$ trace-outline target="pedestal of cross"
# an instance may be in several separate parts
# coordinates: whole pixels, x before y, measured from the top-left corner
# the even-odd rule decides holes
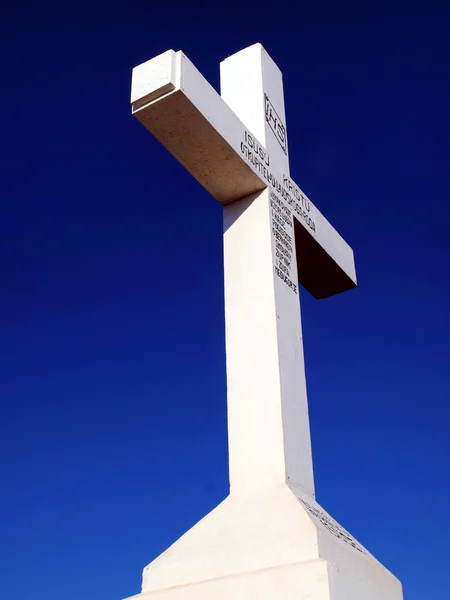
[[[255,44],[221,62],[221,96],[214,90],[182,52],[169,51],[133,69],[131,101],[134,115],[224,207],[224,256],[230,488],[230,496],[144,569],[142,592],[135,600],[254,600],[402,600],[401,583],[316,503],[315,499],[299,301],[298,281],[316,298],[323,298],[356,287],[353,251],[290,177],[282,74],[260,44]]]

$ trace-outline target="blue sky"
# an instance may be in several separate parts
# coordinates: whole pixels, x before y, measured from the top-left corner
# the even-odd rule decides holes
[[[10,7],[1,22],[2,82],[2,143],[0,147],[0,515],[0,597],[17,600],[32,588],[35,600],[119,599],[140,591],[141,569],[226,496],[228,490],[224,342],[221,208],[130,115],[129,96],[132,67],[168,49],[183,50],[217,90],[220,60],[246,46],[261,41],[283,71],[292,177],[355,250],[359,288],[322,302],[301,294],[316,487],[319,502],[402,581],[407,600],[448,600],[448,508],[450,504],[449,367],[450,300],[449,177],[450,138],[448,61],[450,56],[449,15],[437,5],[340,5],[252,5],[94,4]]]

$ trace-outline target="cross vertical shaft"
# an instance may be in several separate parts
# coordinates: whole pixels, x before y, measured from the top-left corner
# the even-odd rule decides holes
[[[224,206],[224,257],[229,449],[231,493],[244,493],[285,483],[300,488],[310,496],[314,496],[314,487],[298,286],[292,289],[277,274],[275,269],[277,248],[273,232],[273,225],[276,197],[271,190],[267,189]],[[271,167],[288,177],[289,171],[282,78],[278,68],[259,43],[226,59],[221,65],[221,95],[245,125],[264,145]],[[291,216],[285,223],[293,247],[295,243],[293,220]],[[295,250],[291,255],[289,271],[297,275]]]

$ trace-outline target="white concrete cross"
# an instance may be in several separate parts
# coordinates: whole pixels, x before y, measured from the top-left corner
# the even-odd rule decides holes
[[[169,51],[135,68],[132,83],[133,115],[158,139],[223,206],[228,415],[231,494],[144,569],[142,591],[134,600],[402,600],[401,584],[315,501],[298,288],[298,281],[318,299],[350,289],[356,285],[353,252],[290,177],[282,78],[280,71],[259,43],[226,59],[221,64],[221,97],[216,93],[182,52]]]
[[[133,72],[131,101],[134,115],[224,207],[225,304],[230,472],[231,494],[285,482],[301,488],[310,496],[314,496],[314,488],[298,289],[298,281],[318,299],[353,288],[356,284],[353,252],[290,177],[282,75],[279,69],[260,44],[255,44],[221,62],[221,97],[211,86],[182,52],[169,51],[135,68]]]

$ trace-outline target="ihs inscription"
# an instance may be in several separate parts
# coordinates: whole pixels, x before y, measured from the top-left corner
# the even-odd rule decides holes
[[[266,94],[264,94],[265,100],[265,114],[266,120],[285,154],[287,154],[286,133],[286,129],[271,102]]]

